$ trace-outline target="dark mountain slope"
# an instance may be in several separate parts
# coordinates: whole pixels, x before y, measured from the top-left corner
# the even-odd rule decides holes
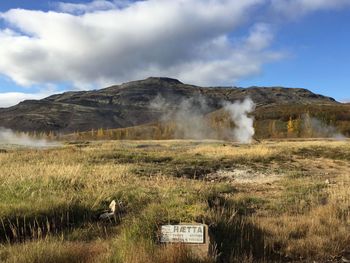
[[[163,115],[163,111],[150,108],[150,104],[159,94],[173,107],[177,107],[183,99],[204,97],[209,106],[209,111],[220,110],[222,101],[234,101],[250,96],[259,107],[267,106],[292,104],[305,105],[315,104],[320,105],[340,105],[334,99],[313,93],[305,89],[299,89],[276,87],[265,88],[261,87],[242,88],[230,87],[215,87],[205,88],[181,83],[177,80],[168,78],[149,78],[144,80],[135,81],[99,90],[91,91],[68,92],[51,96],[39,101],[30,100],[22,102],[15,106],[8,108],[0,109],[0,126],[21,131],[59,131],[63,132],[82,131],[101,128],[118,128],[134,126],[156,121]]]

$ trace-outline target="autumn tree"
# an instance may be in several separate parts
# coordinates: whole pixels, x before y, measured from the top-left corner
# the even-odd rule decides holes
[[[276,130],[276,120],[271,120],[269,124],[269,128],[270,134],[271,137],[276,138],[278,134]]]
[[[104,132],[103,128],[99,128],[97,131],[97,139],[103,139],[104,137]]]
[[[294,135],[295,131],[294,123],[292,117],[290,117],[288,122],[287,125],[287,133],[288,137],[292,137]]]

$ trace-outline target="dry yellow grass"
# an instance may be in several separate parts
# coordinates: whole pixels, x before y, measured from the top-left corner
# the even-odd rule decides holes
[[[154,234],[160,224],[172,222],[204,222],[210,225],[218,248],[218,259],[224,262],[254,262],[274,260],[283,262],[288,259],[309,261],[338,259],[342,251],[350,247],[350,146],[348,142],[328,141],[265,141],[261,144],[245,145],[232,145],[226,142],[212,141],[110,141],[85,144],[67,144],[53,149],[12,149],[0,153],[0,233],[1,237],[0,262],[65,262],[205,262],[215,260],[211,258],[201,261],[181,247],[162,247],[157,244]],[[217,171],[236,171],[238,167],[251,173],[263,173],[265,177],[279,175],[276,181],[265,181],[248,184],[218,178],[207,180],[206,175],[221,174]],[[104,224],[95,219],[113,198],[122,201],[126,211],[119,222]],[[6,238],[12,239],[13,244],[8,244]]]
[[[79,242],[64,242],[56,240],[48,240],[41,240],[33,242],[28,242],[24,244],[15,245],[11,246],[7,246],[0,251],[0,261],[10,263],[59,263],[76,262],[97,263],[102,261],[100,260],[106,260],[105,255],[108,248],[100,242],[89,243]]]
[[[281,153],[281,149],[269,147],[269,146],[260,144],[252,146],[243,145],[239,146],[238,145],[234,146],[230,145],[222,144],[220,145],[201,145],[189,150],[188,153],[193,154],[201,154],[209,157],[220,158],[224,157],[237,158],[242,158],[247,160],[259,158],[265,159],[268,158],[273,157]]]
[[[276,217],[261,217],[255,218],[252,220],[269,234],[266,238],[267,243],[273,247],[282,247],[286,256],[294,258],[300,258],[304,259],[309,258],[323,260],[327,258],[331,259],[337,257],[341,251],[348,249],[350,240],[349,229],[349,213],[348,208],[344,215],[339,205],[345,205],[336,203],[332,202],[333,203],[314,208],[305,214],[299,215],[290,215],[286,214]]]

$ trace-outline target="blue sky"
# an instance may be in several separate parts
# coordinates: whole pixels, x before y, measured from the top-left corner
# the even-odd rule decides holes
[[[350,47],[350,35],[348,31],[350,24],[350,0],[335,0],[331,2],[327,0],[246,0],[242,1],[220,0],[161,0],[135,1],[119,0],[109,1],[105,0],[83,1],[78,0],[60,1],[13,0],[0,2],[0,81],[0,107],[10,106],[24,99],[38,99],[54,93],[70,90],[93,89],[151,76],[167,76],[176,78],[188,83],[209,86],[216,85],[235,86],[270,86],[303,87],[317,93],[333,97],[341,101],[350,100],[350,79],[349,75]]]
[[[53,5],[54,7],[58,1],[51,1],[39,0],[41,1],[35,0],[11,0],[7,1],[5,0],[0,2],[0,10],[2,11],[6,11],[10,9],[17,8],[29,9],[36,10],[43,10],[47,11],[51,9],[52,9]],[[74,0],[70,0],[68,1],[59,1],[61,2],[78,3],[87,2],[89,1]]]
[[[281,49],[285,49],[290,54],[286,58],[276,62],[263,66],[262,74],[239,81],[239,84],[244,86],[255,85],[269,86],[278,85],[290,87],[304,87],[321,94],[333,97],[339,100],[350,99],[350,35],[349,31],[350,25],[350,10],[346,9],[341,11],[326,11],[315,13],[305,17],[300,21],[293,21],[282,25],[275,39],[274,47]]]

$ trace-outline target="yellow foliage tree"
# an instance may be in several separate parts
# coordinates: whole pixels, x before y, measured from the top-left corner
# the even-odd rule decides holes
[[[289,137],[293,136],[295,132],[295,127],[294,123],[295,124],[291,116],[287,124],[287,132]]]
[[[276,120],[272,120],[272,122],[271,120],[269,126],[270,132],[270,136],[273,138],[279,137],[278,136],[276,129]]]
[[[104,132],[103,128],[99,128],[97,132],[97,137],[98,139],[102,139],[104,136]]]

